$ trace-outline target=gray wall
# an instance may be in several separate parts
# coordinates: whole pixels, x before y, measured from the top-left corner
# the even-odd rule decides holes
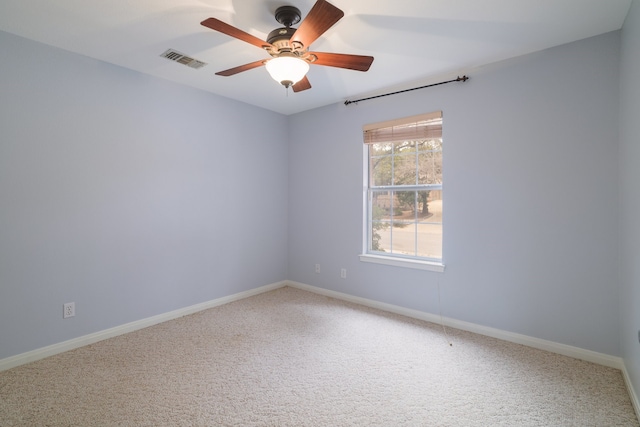
[[[639,341],[640,321],[640,156],[640,83],[637,78],[640,74],[640,0],[634,0],[622,31],[622,58],[620,86],[621,97],[620,120],[620,154],[621,244],[621,324],[620,333],[621,349],[627,370],[637,393],[640,392],[640,345]]]
[[[638,255],[640,200],[634,193],[640,156],[637,140],[638,82],[638,4],[636,0],[622,34],[622,111],[619,115],[620,33],[612,33],[470,71],[472,80],[349,106],[338,104],[287,117],[140,74],[0,32],[0,54],[15,59],[0,64],[0,359],[100,330],[288,278],[292,280],[437,314],[439,283],[444,316],[624,357],[638,386]],[[445,120],[445,274],[359,262],[362,238],[362,124],[442,109]],[[62,303],[76,301],[77,317],[61,319]],[[622,254],[622,293],[618,292],[618,249]],[[622,117],[621,153],[617,152],[618,118]],[[619,160],[622,197],[617,196]],[[348,270],[347,279],[339,279],[342,267]],[[320,274],[313,273],[316,262],[323,266]],[[617,238],[620,219],[623,239]]]
[[[614,32],[471,71],[471,80],[345,106],[338,104],[290,117],[289,274],[291,280],[430,313],[439,313],[437,285],[439,281],[443,316],[619,356],[618,230],[618,180],[619,32]],[[444,274],[359,262],[362,238],[362,124],[443,109],[444,123]],[[348,268],[347,279],[340,279],[340,267]],[[314,263],[321,263],[321,274],[314,274]]]
[[[287,117],[70,53],[0,32],[0,56],[10,59],[0,62],[0,349],[0,359],[104,329],[286,279],[287,265]],[[76,304],[76,318],[62,320],[62,304],[73,300]]]

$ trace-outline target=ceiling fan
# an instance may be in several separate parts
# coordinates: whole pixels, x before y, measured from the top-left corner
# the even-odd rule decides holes
[[[215,73],[221,76],[230,76],[265,65],[267,70],[272,77],[287,88],[291,86],[295,93],[312,88],[306,76],[310,64],[341,68],[362,71],[367,71],[375,58],[368,56],[309,51],[309,46],[319,37],[344,16],[344,12],[325,0],[317,0],[313,7],[297,29],[291,27],[301,21],[301,11],[293,6],[283,6],[278,8],[275,13],[275,20],[285,27],[272,30],[265,41],[215,18],[209,18],[201,22],[201,25],[243,41],[265,50],[271,55],[271,59],[260,60]]]

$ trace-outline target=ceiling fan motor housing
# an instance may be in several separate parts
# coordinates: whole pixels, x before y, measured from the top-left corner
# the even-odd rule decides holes
[[[298,51],[301,51],[305,48],[299,43],[290,44],[290,40],[296,31],[296,29],[290,27],[301,21],[301,13],[299,9],[293,6],[280,6],[275,13],[275,19],[285,27],[275,29],[269,33],[266,41],[276,48],[269,51],[272,56],[278,56],[281,54],[290,54],[299,55]]]
[[[296,24],[300,21],[301,17],[301,13],[299,9],[293,6],[282,6],[276,9],[275,16],[276,21],[285,26],[285,27],[289,27]]]
[[[269,34],[266,41],[271,44],[279,48],[285,47],[289,46],[289,41],[297,29],[293,28],[287,27],[283,28],[279,28],[272,31]],[[282,41],[286,42],[286,46],[282,46]]]

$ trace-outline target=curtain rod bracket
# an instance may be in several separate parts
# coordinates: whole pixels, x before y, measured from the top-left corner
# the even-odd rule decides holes
[[[349,105],[354,103],[358,103],[360,101],[364,101],[378,98],[393,95],[415,90],[420,89],[436,86],[449,83],[456,82],[466,82],[470,78],[464,74],[462,77],[459,76],[455,79],[450,80],[432,84],[393,92],[379,95],[360,99],[354,100],[353,101],[347,100],[344,103],[344,105]]]

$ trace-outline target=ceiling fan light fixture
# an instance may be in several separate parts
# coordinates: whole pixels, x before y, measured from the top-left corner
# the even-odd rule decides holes
[[[309,63],[302,59],[290,56],[284,56],[270,59],[265,65],[268,72],[273,79],[286,87],[296,84],[299,81],[304,78],[309,69]]]

